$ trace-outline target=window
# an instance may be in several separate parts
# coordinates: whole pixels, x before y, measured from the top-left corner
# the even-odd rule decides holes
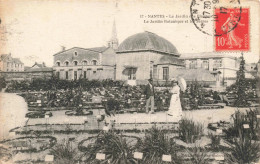
[[[83,65],[87,65],[87,61],[83,61],[82,63]]]
[[[69,66],[69,62],[67,60],[65,63],[65,66]]]
[[[197,60],[191,60],[190,63],[190,69],[196,69],[197,67]]]
[[[77,66],[78,64],[78,62],[76,61],[74,61],[74,66]]]
[[[128,79],[131,80],[135,80],[136,78],[136,68],[129,68],[128,71]]]
[[[77,71],[74,71],[74,80],[77,80]]]
[[[57,62],[56,65],[59,66],[60,66],[60,62]]]
[[[93,60],[92,63],[93,65],[97,65],[97,61],[95,60]]]
[[[78,56],[78,54],[75,50],[74,55],[74,56]]]
[[[209,69],[209,65],[208,60],[203,60],[202,63],[202,68],[205,69]]]
[[[220,59],[215,59],[213,65],[213,69],[217,69],[221,67],[222,65],[222,60]]]
[[[86,80],[87,76],[87,71],[84,71],[84,77]]]
[[[97,73],[95,72],[97,71],[93,71],[93,74]]]
[[[65,78],[68,79],[68,73],[70,72],[66,71],[65,74]]]
[[[169,78],[169,67],[163,67],[163,80],[168,80]]]

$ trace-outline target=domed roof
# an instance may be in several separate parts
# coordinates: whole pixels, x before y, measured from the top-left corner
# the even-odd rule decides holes
[[[126,52],[143,51],[148,50],[153,51],[170,54],[176,56],[180,56],[175,46],[167,40],[153,33],[146,31],[145,32],[136,34],[131,36],[126,39],[119,45],[117,53],[118,52]]]

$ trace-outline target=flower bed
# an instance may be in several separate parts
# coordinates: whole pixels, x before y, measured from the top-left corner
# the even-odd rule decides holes
[[[26,92],[20,94],[28,102],[29,110],[33,111],[38,110],[69,110],[79,108],[79,105],[86,109],[94,109],[105,108],[109,111],[113,109],[115,113],[121,110],[136,109],[136,112],[144,112],[146,101],[144,93],[144,86],[132,86],[124,85],[115,81],[110,80],[100,81],[92,80],[94,81],[82,80],[72,82],[55,79],[47,80],[41,79],[37,79],[31,82],[22,82],[20,83],[14,82],[13,86],[9,84],[9,87],[14,89],[6,89],[12,91],[19,90],[19,88],[27,88]],[[183,93],[181,93],[181,99],[183,110],[204,109],[208,107],[203,105],[214,104],[222,101],[219,98],[219,93],[207,90],[195,82],[187,86],[187,90]],[[171,95],[169,92],[169,87],[155,87],[155,106],[157,107],[157,111],[163,111],[168,109],[170,103]],[[210,109],[221,108],[221,106],[209,106]],[[31,86],[36,89],[31,91],[28,86]],[[53,86],[53,85],[57,85],[56,89],[48,88]],[[62,84],[69,87],[65,87],[59,84]],[[113,100],[113,104],[109,102]],[[35,87],[36,85],[40,88]],[[28,87],[21,87],[26,86]]]
[[[28,137],[21,137],[9,140],[5,140],[0,142],[1,143],[9,145],[13,146],[12,147],[14,152],[16,153],[20,152],[25,153],[35,153],[43,151],[48,149],[52,147],[56,144],[57,140],[55,137],[50,136],[46,136],[34,137],[30,136]]]
[[[92,144],[93,145],[97,139],[98,140],[100,138],[102,138],[98,135],[96,136],[88,137],[88,138],[83,140],[78,143],[78,148],[81,152],[85,152],[88,148],[87,147]],[[140,140],[140,138],[135,136],[121,135],[119,136],[128,140],[127,142],[133,145],[137,144],[138,140]]]

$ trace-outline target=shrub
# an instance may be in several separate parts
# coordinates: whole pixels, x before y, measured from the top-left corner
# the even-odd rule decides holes
[[[148,130],[145,134],[145,136],[142,141],[138,150],[136,150],[144,153],[144,157],[142,163],[148,163],[146,164],[154,163],[159,164],[163,163],[162,159],[162,155],[171,155],[173,160],[172,163],[181,163],[182,159],[177,156],[178,147],[177,149],[175,142],[167,137],[166,134],[166,132],[161,130],[154,127],[152,129]]]
[[[0,162],[3,161],[1,162],[6,162],[12,158],[12,156],[11,151],[6,148],[5,148],[1,146],[0,149]]]
[[[0,91],[4,88],[6,87],[6,81],[4,77],[0,77]]]
[[[72,146],[70,142],[71,141],[67,141],[63,140],[63,143],[58,144],[56,145],[52,148],[51,148],[50,152],[53,156],[54,154],[55,159],[55,163],[58,164],[70,164],[74,163],[75,160],[77,160],[77,153],[78,153],[76,149],[72,148]]]
[[[256,142],[258,141],[254,141],[249,137],[243,136],[241,132],[240,130],[240,135],[238,139],[236,138],[235,137],[233,143],[228,143],[231,147],[231,153],[229,154],[227,153],[225,154],[227,158],[229,163],[236,163],[240,164],[257,162],[259,160],[260,156],[260,144]]]
[[[246,114],[242,113],[239,111],[237,111],[231,116],[233,121],[233,125],[232,123],[229,128],[224,130],[227,136],[225,137],[228,139],[234,138],[235,137],[239,137],[239,131],[241,131],[241,135],[246,135],[252,139],[255,140],[259,140],[259,130],[260,132],[259,124],[259,120],[257,120],[257,110],[253,110],[251,109],[248,111],[246,111]],[[243,126],[244,124],[248,124],[249,125],[249,129],[244,129]]]
[[[113,116],[116,112],[117,111],[121,110],[120,109],[120,102],[118,100],[114,99],[110,99],[112,98],[108,99],[106,103],[104,103],[105,109],[106,114],[110,115],[113,114]]]
[[[206,149],[202,148],[198,146],[196,146],[188,150],[187,151],[190,157],[190,159],[192,162],[192,164],[207,164],[209,163],[209,159],[207,159],[207,153]]]
[[[259,132],[259,123],[257,120],[257,115],[256,117],[257,111],[255,110],[251,110],[250,108],[250,110],[246,112],[246,114],[236,111],[232,118],[234,122],[232,126],[227,130],[225,131],[227,134],[227,142],[230,146],[231,148],[231,152],[230,154],[226,154],[227,158],[230,163],[237,163],[241,164],[248,163],[257,162],[257,161],[260,157],[260,144],[256,141],[255,140],[259,139],[258,136],[257,132]],[[249,129],[245,129],[242,125],[247,124],[249,125]]]
[[[212,149],[217,151],[218,149],[219,151],[221,138],[219,135],[215,135],[211,133],[209,133],[209,137],[211,140],[211,144],[210,144]]]
[[[125,137],[127,136],[119,135],[115,134],[112,130],[111,132],[101,132],[96,138],[95,142],[87,146],[85,154],[86,160],[86,162],[91,164],[91,163],[95,164],[100,162],[96,159],[96,154],[98,153],[102,153],[106,154],[106,159],[101,162],[103,163],[110,163],[121,164],[135,163],[136,160],[133,157],[133,150],[137,149],[136,148],[134,143],[134,145],[129,143],[127,139]]]
[[[252,110],[252,109],[248,110],[246,112],[247,123],[248,122],[250,128],[250,132],[252,137],[252,139],[257,140],[259,140],[260,129],[259,125],[260,127],[260,122],[257,118],[257,113],[258,113],[256,109]]]
[[[200,139],[203,133],[203,128],[202,124],[198,123],[196,123],[192,120],[186,119],[188,118],[184,118],[180,121],[179,126],[179,135],[180,139],[184,141],[185,142],[189,143],[193,143],[198,139]]]

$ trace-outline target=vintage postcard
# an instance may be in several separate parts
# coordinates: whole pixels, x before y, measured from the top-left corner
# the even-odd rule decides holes
[[[0,148],[0,164],[161,164],[165,163],[180,164],[225,164],[260,163],[260,111],[259,106],[260,48],[260,1],[254,0],[110,0],[0,0]]]

